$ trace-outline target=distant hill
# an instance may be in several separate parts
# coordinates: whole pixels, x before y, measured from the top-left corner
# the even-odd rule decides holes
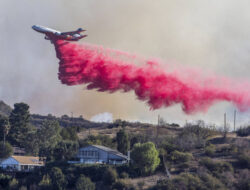
[[[0,115],[9,116],[12,110],[12,108],[4,102],[1,100],[0,101]]]
[[[59,123],[61,127],[75,127],[79,129],[83,128],[87,129],[94,128],[106,128],[110,129],[115,128],[119,126],[127,126],[136,127],[140,126],[143,127],[154,126],[151,124],[149,124],[137,122],[132,122],[124,121],[119,119],[112,123],[98,123],[87,120],[80,116],[81,117],[71,117],[67,115],[64,115],[60,117],[53,116],[52,114],[48,114],[47,116],[36,114],[31,114],[30,122],[36,127],[40,127],[44,121],[49,120],[57,120]],[[12,110],[12,108],[8,105],[2,101],[0,99],[0,115],[9,116]],[[178,126],[173,126],[177,124],[167,125],[170,127],[180,127]]]
[[[37,114],[32,114],[31,117],[31,123],[36,126],[39,127],[44,121],[49,120],[56,120],[59,122],[60,126],[65,127],[70,127],[85,128],[89,128],[98,127],[97,124],[96,124],[85,119],[81,117],[70,117],[66,115],[60,116],[62,117],[57,117],[50,114],[46,116],[41,115]]]

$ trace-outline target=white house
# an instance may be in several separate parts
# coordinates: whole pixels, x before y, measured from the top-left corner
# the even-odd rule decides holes
[[[1,161],[0,163],[0,167],[5,170],[10,171],[20,171],[27,172],[31,171],[35,168],[44,166],[44,162],[39,160],[39,157],[27,156],[12,156],[8,158]]]
[[[68,162],[71,163],[95,163],[114,164],[123,164],[128,162],[128,157],[125,155],[124,155],[116,150],[104,146],[96,145],[90,145],[79,149],[77,156],[76,156],[79,160],[79,162]]]

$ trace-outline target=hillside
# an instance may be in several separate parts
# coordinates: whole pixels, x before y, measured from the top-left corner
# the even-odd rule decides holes
[[[95,184],[97,190],[121,189],[130,190],[134,189],[157,190],[165,189],[170,190],[182,189],[187,190],[191,189],[196,190],[225,189],[250,189],[250,125],[239,129],[235,132],[221,131],[212,126],[202,121],[198,121],[195,123],[187,123],[182,128],[177,124],[168,124],[162,120],[158,125],[148,123],[132,122],[124,121],[119,119],[111,123],[97,123],[89,121],[81,117],[72,117],[65,115],[58,117],[48,114],[46,117],[38,114],[31,114],[30,122],[40,130],[34,130],[30,128],[30,133],[22,133],[23,137],[17,138],[24,148],[28,155],[41,156],[46,159],[47,163],[43,168],[32,173],[23,175],[17,171],[15,178],[8,173],[0,170],[0,189],[6,187],[11,187],[13,179],[19,182],[18,188],[11,189],[19,189],[23,186],[28,189],[34,186],[38,189],[44,189],[45,185],[49,189],[56,189],[53,183],[47,183],[47,181],[55,181],[54,172],[59,173],[65,179],[64,188],[70,190],[76,189],[76,182],[82,178],[79,174],[83,174],[89,179],[89,183]],[[68,160],[79,161],[75,156],[79,147],[83,147],[91,144],[104,146],[122,151],[121,148],[125,148],[123,154],[127,154],[130,150],[130,157],[132,161],[124,165],[109,165],[96,163],[90,164],[69,164]],[[1,110],[5,115],[9,115],[11,111],[11,107],[1,101]],[[61,128],[54,122],[47,122],[50,124],[42,125],[45,120],[56,120],[60,124]],[[15,145],[15,141],[7,140]],[[33,184],[28,182],[32,178]],[[113,181],[109,182],[111,177]],[[149,168],[150,171],[144,170]]]

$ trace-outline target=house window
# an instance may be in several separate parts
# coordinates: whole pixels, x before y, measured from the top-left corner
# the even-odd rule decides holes
[[[94,157],[98,158],[96,157],[98,157],[98,152],[96,151],[94,151]]]
[[[93,157],[97,158],[98,156],[98,151],[89,151],[83,150],[79,152],[79,156],[82,157]]]
[[[87,155],[87,151],[82,150],[81,152],[80,150],[80,157],[86,157]]]
[[[93,157],[93,151],[88,151],[88,156]]]

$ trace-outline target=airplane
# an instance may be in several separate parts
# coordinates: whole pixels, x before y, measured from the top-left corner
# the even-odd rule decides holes
[[[75,31],[63,32],[62,32],[49,28],[43,26],[37,25],[33,25],[32,28],[33,29],[38,32],[41,33],[45,34],[45,39],[47,40],[51,40],[51,42],[56,39],[60,40],[73,41],[77,41],[83,38],[87,37],[87,35],[82,35],[81,32],[87,31],[80,28]]]

